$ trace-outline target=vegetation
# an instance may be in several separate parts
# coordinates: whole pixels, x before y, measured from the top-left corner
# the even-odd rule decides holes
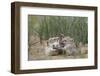
[[[66,16],[39,16],[29,15],[28,18],[28,33],[29,37],[34,34],[35,35],[39,37],[40,38],[40,42],[42,42],[42,40],[46,40],[50,38],[51,37],[59,36],[60,33],[64,34],[65,36],[69,36],[73,38],[74,38],[74,39],[76,43],[76,44],[80,42],[85,43],[83,44],[88,43],[88,31],[87,33],[88,29],[88,21],[87,17],[82,17]]]

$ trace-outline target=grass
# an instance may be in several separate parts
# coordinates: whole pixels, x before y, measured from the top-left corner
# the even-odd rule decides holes
[[[59,36],[60,33],[64,34],[65,36],[69,36],[73,38],[74,38],[75,42],[77,43],[81,42],[84,43],[88,43],[88,37],[87,28],[88,30],[87,22],[87,20],[88,22],[87,17],[76,17],[66,16],[68,17],[62,16],[37,16],[29,15],[28,18],[29,21],[28,22],[29,27],[28,28],[29,32],[29,36],[31,36],[33,34],[37,35],[40,39],[40,41],[49,39],[51,37]]]

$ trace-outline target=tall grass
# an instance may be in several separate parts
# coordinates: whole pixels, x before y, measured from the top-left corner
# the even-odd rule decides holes
[[[28,18],[28,25],[29,35],[36,34],[40,39],[40,41],[49,39],[51,37],[59,36],[60,33],[64,34],[65,36],[69,36],[73,38],[74,38],[75,42],[77,43],[81,42],[86,43],[88,42],[88,25],[87,21],[88,23],[88,18],[86,17],[81,17],[65,16],[37,16],[29,15]]]

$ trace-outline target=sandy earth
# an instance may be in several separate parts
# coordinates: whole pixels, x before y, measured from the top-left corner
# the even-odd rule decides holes
[[[72,59],[83,58],[87,58],[87,54],[83,54],[85,55],[77,56],[66,56],[62,55],[52,56],[44,56],[46,55],[42,56],[34,56],[30,55],[29,58],[29,60],[50,60],[63,59]]]
[[[74,56],[67,56],[63,54],[61,54],[53,56],[46,56],[44,52],[44,48],[46,43],[45,40],[42,45],[40,43],[38,38],[39,37],[35,38],[32,36],[30,40],[30,42],[31,46],[29,46],[28,51],[28,60],[49,60],[62,59],[74,59],[87,58],[88,54],[87,56],[87,53],[82,54],[78,54]],[[32,42],[32,43],[31,44],[31,42]],[[33,43],[34,43],[34,44],[33,45]]]

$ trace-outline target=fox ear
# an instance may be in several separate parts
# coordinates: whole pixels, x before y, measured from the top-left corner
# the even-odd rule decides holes
[[[47,40],[47,47],[49,43],[48,42]]]
[[[53,46],[53,50],[55,48],[54,44]]]

